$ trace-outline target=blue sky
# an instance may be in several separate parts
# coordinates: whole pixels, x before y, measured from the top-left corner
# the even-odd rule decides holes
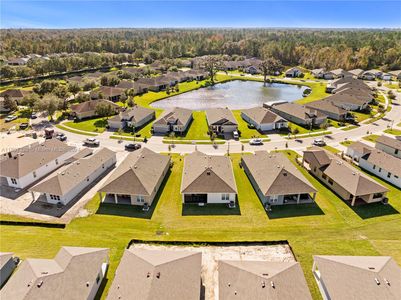
[[[107,27],[295,27],[366,28],[401,28],[401,0],[395,1],[312,1],[199,1],[82,1],[78,0],[66,1],[25,1],[1,0],[0,24],[1,28],[84,28]]]

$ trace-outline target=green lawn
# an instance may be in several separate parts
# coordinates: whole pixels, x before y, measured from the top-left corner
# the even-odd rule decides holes
[[[370,118],[372,116],[368,113],[354,112],[352,114],[356,117],[356,121],[359,123]]]
[[[340,144],[347,147],[354,143],[353,141],[348,140],[340,142]]]
[[[383,131],[386,133],[391,134],[396,136],[400,136],[401,134],[401,130],[397,129],[393,129],[395,128],[391,129],[387,129]]]
[[[233,114],[236,119],[238,124],[238,128],[241,133],[241,139],[250,139],[256,137],[261,138],[266,136],[262,134],[257,130],[248,128],[248,123],[242,119],[240,110],[232,110]]]
[[[363,137],[363,139],[367,140],[368,141],[375,143],[377,139],[379,136],[380,135],[371,134],[371,135]]]
[[[64,130],[72,133],[84,135],[89,136],[96,136],[98,135],[90,132],[85,132],[76,130],[70,127],[64,126],[61,124],[57,124],[56,127],[62,130]]]
[[[384,84],[385,87],[392,89],[397,89],[401,86],[400,85],[396,83],[391,83],[393,84]]]
[[[76,121],[78,122],[71,121],[63,123],[64,127],[69,127],[73,129],[91,132],[101,133],[105,131],[107,123],[107,121],[103,118],[92,118],[94,119],[90,119],[81,121]]]
[[[328,145],[321,147],[335,154],[340,153],[338,152],[342,152],[340,150],[331,146]]]
[[[315,205],[289,206],[274,208],[268,215],[263,208],[243,170],[239,166],[240,154],[230,155],[233,162],[235,176],[239,192],[238,196],[239,206],[238,210],[228,211],[222,207],[217,207],[215,211],[208,205],[205,210],[192,208],[183,210],[180,192],[181,175],[183,164],[182,156],[173,155],[174,166],[163,187],[161,196],[157,198],[153,214],[149,216],[133,209],[99,206],[99,197],[95,196],[85,207],[91,215],[75,219],[63,229],[28,226],[16,226],[0,225],[1,235],[0,251],[12,251],[23,259],[28,257],[45,258],[52,258],[62,245],[98,247],[110,247],[110,266],[106,288],[102,298],[104,299],[124,250],[131,239],[201,242],[214,241],[267,241],[288,240],[305,274],[314,299],[321,299],[312,274],[312,255],[391,255],[401,265],[401,220],[399,212],[401,208],[401,191],[375,178],[389,188],[390,206],[379,205],[367,206],[352,209],[329,190],[324,187],[304,170],[299,169],[315,187],[318,191]],[[286,150],[287,155],[294,161],[296,153]],[[0,216],[5,219],[10,217]]]

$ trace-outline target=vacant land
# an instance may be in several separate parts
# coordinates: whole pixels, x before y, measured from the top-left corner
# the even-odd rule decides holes
[[[0,251],[12,251],[22,258],[31,257],[49,258],[54,256],[62,245],[79,246],[106,247],[110,248],[110,267],[106,291],[110,285],[116,269],[125,247],[131,239],[179,241],[261,241],[288,240],[298,260],[301,264],[315,300],[320,298],[311,270],[312,266],[312,255],[319,254],[364,255],[391,255],[401,265],[401,191],[376,178],[375,179],[390,189],[390,204],[386,206],[378,204],[351,208],[304,170],[300,170],[318,190],[316,204],[296,206],[275,207],[267,214],[255,193],[247,177],[239,165],[240,154],[230,156],[233,162],[235,176],[238,188],[239,214],[235,211],[230,215],[225,212],[220,215],[191,214],[183,216],[180,188],[183,163],[182,156],[173,155],[174,165],[162,188],[163,192],[154,205],[155,209],[151,216],[138,214],[133,217],[126,216],[124,208],[119,210],[103,208],[99,209],[100,198],[96,195],[86,208],[90,216],[75,219],[64,229],[47,228],[31,226],[1,226],[1,236]],[[286,154],[294,161],[295,153],[287,150]],[[4,219],[14,219],[9,216],[0,216]]]

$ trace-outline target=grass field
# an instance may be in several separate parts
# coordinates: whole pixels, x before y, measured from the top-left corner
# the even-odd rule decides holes
[[[393,129],[395,128],[391,129],[387,129],[383,131],[386,133],[391,134],[396,136],[400,136],[401,134],[401,130],[397,129]]]
[[[110,268],[105,292],[101,298],[104,299],[114,276],[115,271],[125,247],[132,238],[141,239],[169,241],[264,241],[288,240],[303,269],[314,299],[320,299],[319,292],[312,275],[312,255],[320,254],[357,255],[391,255],[401,265],[401,191],[375,178],[390,189],[388,206],[378,205],[351,208],[302,169],[301,171],[318,191],[316,204],[299,206],[288,206],[277,208],[267,214],[263,208],[243,170],[239,166],[240,154],[230,155],[233,162],[234,173],[238,188],[239,209],[228,215],[226,210],[218,215],[213,211],[183,208],[181,201],[180,187],[183,162],[181,156],[173,155],[174,167],[162,187],[162,193],[156,200],[154,212],[150,215],[128,208],[120,208],[104,206],[99,207],[100,200],[98,195],[85,207],[91,215],[73,220],[65,229],[59,229],[29,226],[11,226],[1,225],[1,236],[0,251],[12,251],[23,259],[27,257],[52,258],[62,245],[79,246],[104,247],[110,248]],[[294,162],[295,153],[287,150],[288,157]]]
[[[70,127],[64,126],[61,124],[57,124],[56,127],[62,130],[64,130],[72,133],[84,135],[89,136],[95,136],[98,135],[90,132],[85,132],[77,130],[74,129]]]
[[[78,122],[70,121],[62,124],[66,127],[70,127],[70,128],[84,131],[100,133],[104,132],[106,128],[107,122],[104,118],[93,118],[95,119],[91,119],[80,121],[76,121]]]
[[[363,137],[363,139],[369,141],[373,143],[375,143],[377,139],[379,136],[379,135],[372,134],[372,135],[367,136]]]

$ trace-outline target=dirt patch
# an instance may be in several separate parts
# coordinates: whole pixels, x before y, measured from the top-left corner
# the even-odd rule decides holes
[[[218,300],[218,260],[243,260],[262,261],[285,262],[295,261],[295,259],[289,245],[285,244],[272,245],[252,244],[247,245],[243,243],[237,245],[235,244],[224,246],[186,246],[170,245],[150,244],[136,243],[131,245],[131,248],[136,248],[154,250],[190,251],[198,252],[202,252],[202,269],[201,274],[202,282],[205,288],[205,300]]]

